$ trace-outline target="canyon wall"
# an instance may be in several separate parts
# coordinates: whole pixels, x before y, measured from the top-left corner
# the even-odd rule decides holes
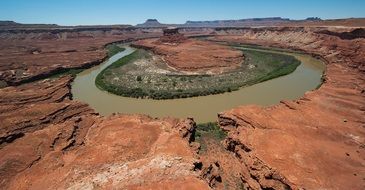
[[[134,39],[159,36],[161,31],[149,30],[140,30],[136,31],[128,28],[119,30],[112,29],[108,30],[98,29],[87,30],[83,29],[82,31],[61,29],[33,30],[20,30],[0,31],[0,81],[9,85],[16,85],[37,80],[42,79],[55,74],[67,71],[71,69],[84,69],[102,63],[107,57],[105,46],[110,43],[118,41],[128,41]]]
[[[309,28],[263,28],[261,29],[221,29],[216,32],[220,35],[211,38],[220,41],[227,41],[235,43],[256,44],[265,46],[285,48],[293,50],[297,50],[312,54],[325,60],[327,69],[323,77],[324,82],[319,89],[306,93],[300,100],[290,101],[283,100],[279,105],[267,107],[253,106],[243,106],[219,113],[218,122],[223,129],[229,132],[228,136],[224,142],[226,149],[234,153],[239,161],[247,168],[241,174],[246,186],[255,189],[265,188],[284,189],[288,188],[297,189],[363,189],[365,185],[363,177],[365,173],[365,152],[364,148],[365,136],[364,128],[365,120],[365,81],[365,38],[356,38],[351,40],[343,39],[335,35],[324,34]]]

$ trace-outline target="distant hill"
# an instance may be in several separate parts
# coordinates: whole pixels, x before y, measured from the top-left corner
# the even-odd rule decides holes
[[[0,26],[6,26],[19,25],[19,23],[12,21],[0,21]]]
[[[43,28],[59,28],[60,26],[56,24],[25,24],[19,23],[12,21],[0,21],[0,29],[5,29],[3,28],[9,29],[13,29],[30,28],[38,29]]]
[[[305,20],[308,21],[322,21],[322,19],[318,17],[309,17]]]
[[[147,28],[154,27],[163,27],[167,26],[166,24],[162,24],[156,19],[147,19],[144,23],[140,24],[137,24],[136,27],[149,27]]]
[[[165,24],[161,23],[156,19],[149,19],[142,24],[137,24],[136,27],[143,27],[147,28],[154,27],[167,27],[171,26],[178,27],[211,27],[215,28],[220,27],[259,27],[282,26],[340,26],[361,27],[365,27],[365,18],[358,18],[336,19],[323,20],[318,17],[309,17],[305,19],[301,20],[292,20],[287,18],[275,17],[269,17],[267,18],[255,18],[232,20],[225,20],[203,21],[188,21],[183,24]]]
[[[230,20],[226,20],[204,21],[188,21],[184,24],[164,24],[160,23],[157,19],[149,19],[145,21],[145,22],[141,24],[137,24],[136,27],[144,27],[148,28],[153,27],[166,27],[170,26],[183,27],[239,27],[260,26],[265,26],[274,25],[280,23],[290,22],[290,20],[288,19],[283,18],[279,17],[271,17],[269,18],[254,18],[250,19]]]
[[[25,24],[19,23],[12,21],[0,21],[0,30],[58,30],[62,29],[65,30],[76,30],[80,31],[85,30],[96,30],[103,29],[107,30],[114,29],[118,29],[132,27],[131,25],[89,25],[69,26],[62,26],[55,24]]]
[[[183,25],[186,27],[240,27],[261,26],[270,26],[275,25],[281,23],[290,22],[290,20],[285,18],[277,17],[272,17],[268,18],[253,18],[249,19],[231,20],[225,20],[205,21],[188,21]]]
[[[167,24],[161,23],[156,19],[147,19],[143,24],[138,24],[134,27],[130,25],[90,25],[68,26],[62,26],[55,24],[27,24],[19,23],[12,21],[0,21],[0,31],[17,30],[21,31],[40,30],[72,30],[77,31],[96,30],[131,29],[135,27],[146,28],[178,27],[186,28],[193,27],[208,27],[212,28],[229,27],[267,27],[274,26],[289,27],[293,27],[297,26],[304,27],[332,26],[359,27],[365,27],[365,18],[355,18],[335,19],[331,19],[323,20],[317,17],[309,17],[305,19],[301,20],[291,20],[286,18],[276,17],[271,17],[267,18],[252,18],[248,19],[228,20],[202,21],[188,21],[183,24]],[[358,36],[357,34],[354,36]]]

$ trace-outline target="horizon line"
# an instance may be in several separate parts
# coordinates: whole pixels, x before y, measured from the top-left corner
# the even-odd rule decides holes
[[[318,18],[322,20],[323,21],[333,20],[352,19],[365,19],[365,17],[351,17],[331,18],[323,18],[315,16],[303,18],[304,19],[294,19],[286,17],[275,16],[269,17],[250,17],[235,19],[222,19],[202,20],[187,20],[183,23],[172,23],[160,22],[160,19],[153,18],[149,18],[143,19],[145,20],[140,23],[133,24],[127,23],[123,23],[103,24],[84,24],[68,25],[64,25],[56,23],[28,22],[19,22],[15,20],[2,20],[0,19],[1,22],[14,22],[20,24],[36,24],[49,25],[68,26],[88,26],[107,25],[129,25],[134,26],[140,24],[142,24],[148,20],[153,19],[154,19],[163,24],[169,25],[170,24],[185,24],[188,22],[205,22],[224,21],[228,21],[233,20],[237,21],[241,20],[260,19],[279,18],[284,20],[287,19],[291,21],[304,21],[309,18]]]

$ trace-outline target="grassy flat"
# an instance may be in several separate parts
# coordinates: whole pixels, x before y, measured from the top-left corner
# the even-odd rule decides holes
[[[138,49],[133,53],[120,59],[109,66],[98,75],[95,82],[98,88],[118,95],[139,98],[166,99],[183,98],[216,94],[237,90],[241,87],[248,86],[291,73],[300,65],[300,61],[293,56],[276,53],[257,51],[253,49],[247,50],[243,50],[245,56],[245,60],[241,67],[233,71],[216,75],[187,75],[167,67],[163,60],[160,60],[150,52]]]

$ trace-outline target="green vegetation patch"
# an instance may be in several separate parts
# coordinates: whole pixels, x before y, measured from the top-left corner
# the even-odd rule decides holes
[[[116,44],[112,44],[107,46],[106,47],[106,48],[108,52],[108,57],[111,57],[116,54],[125,50],[125,48],[124,47],[120,47],[120,46]]]
[[[108,83],[108,82],[107,78],[111,76],[114,70],[124,65],[140,58],[145,58],[146,55],[145,55],[143,51],[136,51],[118,60],[110,65],[98,74],[96,78],[95,83],[96,85],[99,89],[108,91],[118,95],[121,95],[133,97],[142,97],[144,94],[142,89],[138,88],[126,88],[115,86],[114,84]],[[138,80],[138,76],[137,75],[136,80]]]
[[[171,71],[161,59],[156,61],[156,57],[151,52],[139,49],[133,53],[120,59],[101,72],[97,77],[95,82],[99,89],[105,90],[118,95],[139,98],[165,99],[184,98],[229,92],[237,90],[242,87],[255,84],[291,73],[301,64],[294,56],[277,53],[266,52],[248,49],[242,50],[245,56],[245,60],[241,67],[233,71],[217,75],[188,75],[175,71]]]
[[[73,77],[77,77],[75,76],[84,70],[85,69],[70,69],[66,70],[62,72],[60,72],[49,77],[49,78],[53,79],[51,78],[58,78],[63,76],[70,75]]]
[[[295,71],[297,67],[302,63],[293,56],[281,54],[271,53],[252,50],[246,50],[248,49],[244,50],[244,51],[249,58],[250,60],[248,60],[256,65],[265,65],[265,67],[263,67],[259,68],[258,75],[250,81],[247,82],[248,85],[251,85],[269,80],[275,78],[286,75]],[[260,74],[260,73],[266,73],[261,75]]]
[[[7,87],[8,86],[6,81],[0,80],[0,89],[3,88]]]
[[[293,53],[302,54],[303,52],[298,50],[286,49],[274,47],[270,47],[258,45],[252,44],[236,44],[235,46],[242,49],[243,48],[247,48],[259,50],[263,50],[279,52],[284,53]]]
[[[207,122],[209,123],[205,123],[197,124],[197,126],[195,134],[195,138],[196,140],[202,137],[203,136],[208,135],[219,141],[224,140],[227,135],[227,133],[220,128],[217,123],[218,122]]]
[[[225,139],[227,135],[227,133],[220,128],[217,123],[218,122],[207,122],[209,123],[205,123],[197,124],[197,127],[195,133],[194,138],[196,142],[200,143],[201,147],[200,148],[200,153],[205,152],[207,148],[206,140],[208,139],[216,141],[217,143]]]

